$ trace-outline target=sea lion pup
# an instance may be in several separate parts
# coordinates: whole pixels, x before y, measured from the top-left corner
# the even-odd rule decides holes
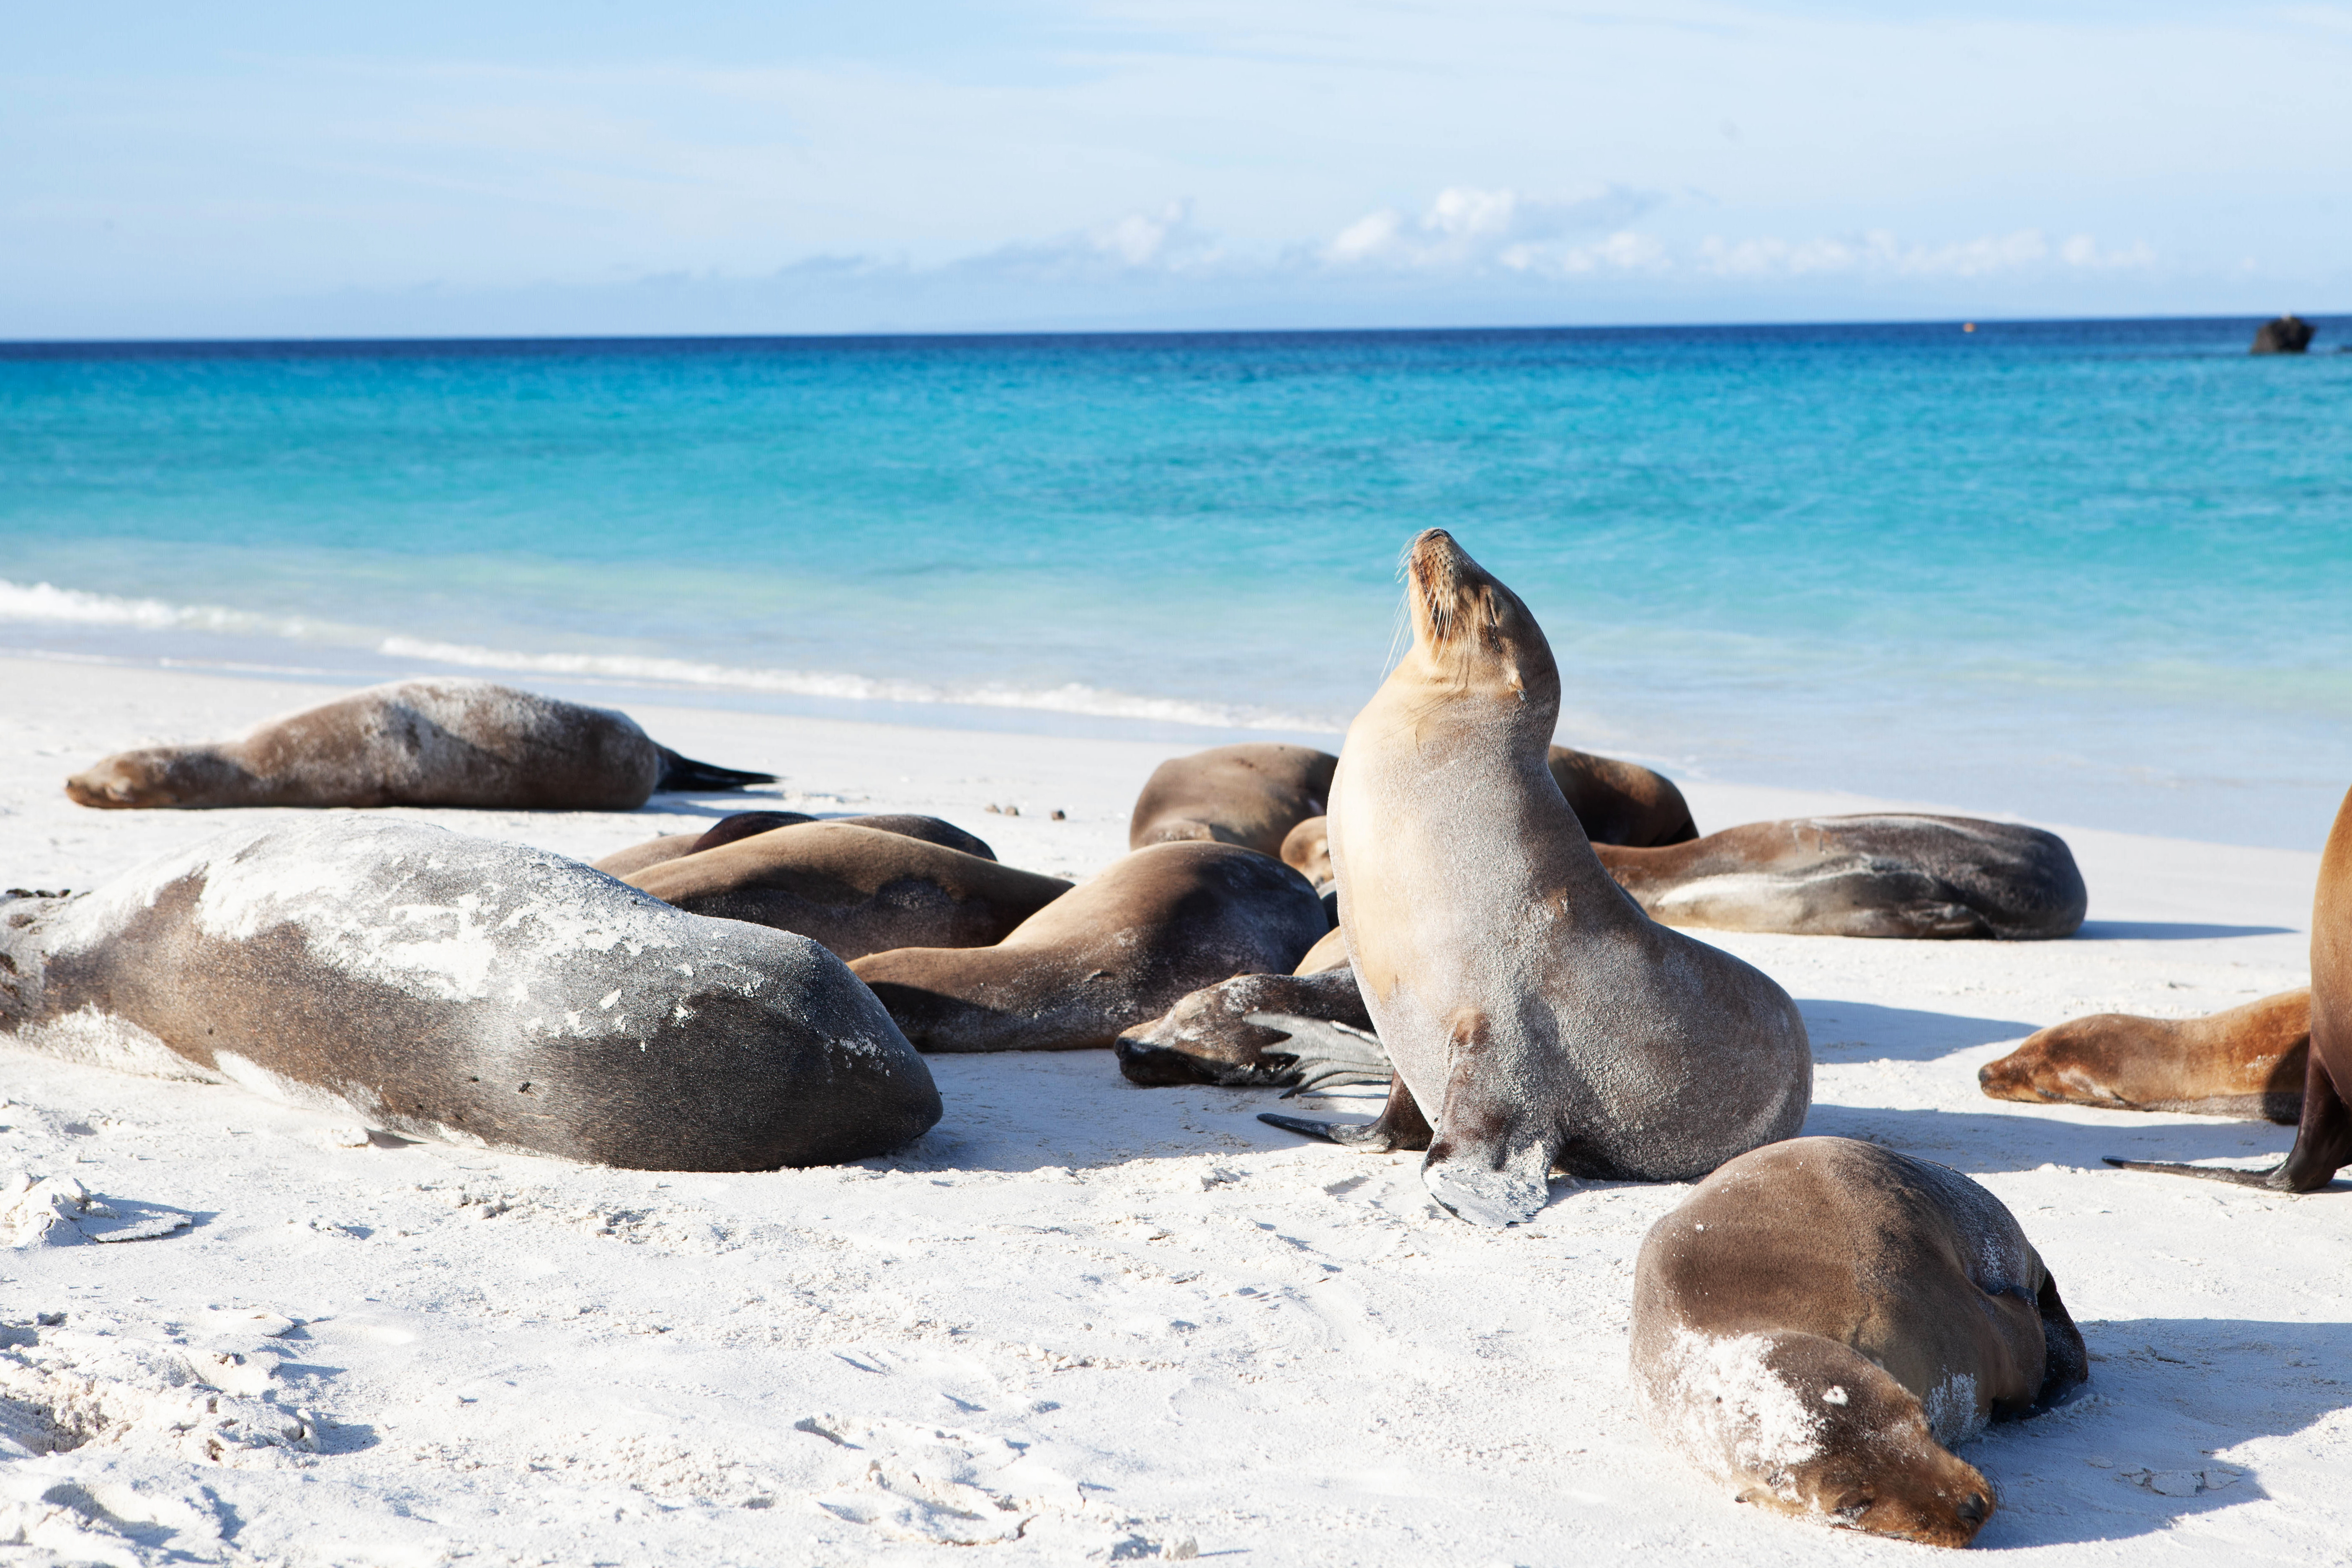
[[[2069,1103],[2126,1110],[2188,1112],[2296,1124],[2307,1074],[2311,1023],[2310,991],[2306,986],[2200,1018],[2170,1020],[2118,1014],[2089,1016],[2037,1031],[2009,1055],[1979,1068],[1979,1086],[1989,1098]]]
[[[1300,821],[1324,814],[1336,760],[1329,753],[1301,746],[1267,742],[1222,746],[1167,761],[1155,769],[1139,796],[1130,819],[1129,848],[1167,842],[1208,841],[1238,845],[1280,858],[1286,835]]]
[[[808,935],[845,961],[898,947],[962,948],[992,945],[1072,887],[1066,880],[1022,870],[901,833],[879,830],[844,820],[814,822],[766,830],[647,867],[622,879],[677,908],[700,915],[742,921]]]
[[[1244,974],[1193,991],[1162,1016],[1122,1032],[1114,1044],[1121,1072],[1129,1080],[1150,1088],[1202,1081],[1230,1087],[1285,1087],[1312,1076],[1316,1082],[1388,1080],[1391,1067],[1379,1047],[1346,954],[1342,931],[1334,929],[1315,944],[1289,975]],[[1332,1039],[1307,1026],[1311,1023],[1338,1024],[1361,1035],[1343,1037],[1342,1061],[1332,1060]],[[1378,1056],[1376,1080],[1362,1072],[1332,1075],[1337,1068],[1364,1066],[1371,1056]]]
[[[703,831],[666,835],[619,849],[592,863],[597,868],[622,879],[654,865],[728,844],[775,828],[827,820],[910,837],[992,861],[997,858],[992,847],[981,838],[939,818],[911,814],[879,814],[820,819],[808,814],[779,811],[732,814]]]
[[[1678,844],[1699,837],[1688,807],[1679,789],[1664,776],[1637,764],[1553,744],[1548,749],[1548,767],[1591,843],[1646,847]]]
[[[1756,1150],[1719,1168],[1651,1229],[1636,1259],[1631,1356],[1635,1401],[1655,1436],[1748,1503],[1841,1526],[1943,1546],[1966,1546],[1995,1509],[1994,1491],[1980,1472],[1948,1451],[1994,1421],[2042,1411],[2087,1378],[2087,1352],[2053,1278],[2005,1206],[1962,1173],[1857,1140],[1811,1136]]]
[[[26,1047],[97,1066],[218,1082],[406,1133],[499,1146],[630,1168],[731,1171],[836,1163],[884,1153],[922,1134],[942,1113],[929,1069],[844,963],[805,937],[684,913],[564,857],[393,818],[337,817],[225,832],[73,899],[0,902],[0,1029]]]
[[[1809,1110],[1811,1065],[1804,1026],[1786,992],[1743,961],[1656,923],[1608,877],[1546,764],[1561,684],[1547,639],[1522,603],[1440,530],[1426,531],[1407,552],[1413,645],[1349,730],[1333,788],[1328,832],[1345,940],[1367,1008],[1397,1070],[1387,1111],[1368,1129],[1274,1118],[1276,1124],[1381,1148],[1416,1146],[1429,1128],[1423,1183],[1445,1207],[1475,1223],[1498,1226],[1531,1218],[1547,1202],[1547,1173],[1644,1180],[1691,1180],[1755,1146],[1795,1134]]]
[[[687,759],[654,742],[625,715],[477,679],[435,678],[375,686],[318,707],[270,720],[235,742],[142,748],[110,756],[68,780],[66,793],[79,805],[105,809],[253,806],[371,807],[398,805],[546,810],[635,810],[657,791],[724,790],[775,781],[772,774],[721,768]]]
[[[1671,924],[1777,933],[1881,938],[2047,940],[2069,937],[2081,926],[2088,903],[2083,878],[2064,840],[2042,829],[1976,819],[1907,814],[1876,814],[1753,823],[1668,847],[1643,847],[1595,845],[1602,866],[1655,918]]]
[[[2314,903],[2310,952],[2309,1047],[2295,1142],[2282,1164],[2270,1172],[2248,1172],[2168,1163],[2128,1161],[2108,1156],[2106,1163],[2125,1169],[2167,1172],[2290,1192],[2310,1192],[2326,1185],[2352,1159],[2352,792],[2347,793],[2323,850]]]
[[[1222,843],[1174,842],[1135,850],[1040,910],[992,947],[919,947],[873,953],[851,963],[919,1049],[959,1052],[1102,1047],[1203,986],[1239,974],[1286,972],[1327,931],[1322,905],[1301,877],[1268,856]]]

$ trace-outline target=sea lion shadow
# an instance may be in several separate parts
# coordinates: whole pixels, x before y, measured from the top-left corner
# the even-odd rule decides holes
[[[1962,1451],[2002,1489],[2004,1505],[1973,1544],[1979,1550],[2003,1550],[2132,1538],[2168,1529],[2187,1516],[2270,1498],[2258,1458],[2226,1457],[2237,1446],[2258,1438],[2294,1436],[2352,1403],[2352,1389],[2328,1376],[2352,1358],[2352,1324],[2337,1321],[2285,1322],[2221,1319],[2124,1319],[2079,1322],[2093,1358],[2090,1382],[2080,1395],[2042,1416],[1993,1426]]]
[[[1816,1058],[1835,1061],[1885,1058],[1933,1061],[1959,1050],[2024,1037],[2042,1026],[2033,1022],[1984,1018],[1843,1000],[1797,999]]]
[[[2217,1118],[2174,1121],[2137,1112],[2091,1112],[2098,1121],[2077,1121],[2020,1105],[2019,1110],[1963,1111],[1844,1105],[1816,1100],[1802,1133],[1861,1139],[1970,1172],[2035,1170],[2045,1163],[2105,1173],[2104,1157],[2192,1161],[2205,1158],[2259,1159],[2273,1163],[2283,1156],[2294,1138],[2294,1128]]]
[[[2270,925],[2240,925],[2181,921],[2085,921],[2076,932],[2074,941],[2140,940],[2165,941],[2241,937],[2278,934],[2295,934],[2296,928]]]

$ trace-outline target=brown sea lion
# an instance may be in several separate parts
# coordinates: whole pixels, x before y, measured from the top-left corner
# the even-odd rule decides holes
[[[1631,1363],[1637,1404],[1657,1437],[1748,1503],[1841,1526],[1943,1546],[1966,1546],[1994,1510],[1995,1492],[1979,1471],[1948,1451],[1994,1420],[2016,1419],[2045,1408],[2087,1379],[2087,1349],[2042,1261],[2000,1200],[1960,1173],[1860,1141],[1814,1136],[1762,1147],[1720,1167],[1651,1229],[1636,1259]]]
[[[813,822],[771,829],[645,868],[623,879],[670,905],[700,915],[749,921],[809,936],[845,961],[896,948],[969,948],[994,944],[1072,888],[1068,881],[1012,868],[907,835],[841,821]]]
[[[1349,1081],[1387,1081],[1391,1069],[1374,1036],[1347,958],[1343,932],[1335,927],[1308,951],[1290,975],[1244,974],[1188,994],[1164,1016],[1121,1033],[1115,1047],[1124,1077],[1152,1088],[1202,1081],[1231,1087],[1282,1087]],[[1314,1024],[1344,1025],[1349,1033],[1338,1041]]]
[[[593,862],[596,868],[623,879],[653,865],[716,847],[775,828],[826,820],[914,837],[992,861],[997,858],[992,847],[977,837],[936,817],[906,814],[878,814],[820,819],[807,814],[790,812],[751,812],[726,816],[703,832],[666,835],[625,847]]]
[[[1236,974],[1286,973],[1328,930],[1322,905],[1304,879],[1268,856],[1230,845],[1178,841],[1133,851],[1033,916],[994,946],[976,948],[919,947],[873,953],[851,964],[919,1048],[940,1051],[1072,1048],[1111,1045],[1123,1030],[1166,1012],[1186,994]]]
[[[110,756],[68,780],[65,791],[78,805],[106,809],[254,806],[377,807],[398,805],[543,810],[635,810],[657,791],[729,790],[775,780],[772,774],[725,769],[687,759],[656,743],[627,716],[475,679],[436,678],[382,685],[263,723],[238,742],[141,748]]]
[[[2172,1020],[2118,1014],[2089,1016],[2037,1031],[2009,1055],[1979,1068],[1979,1088],[1990,1097],[2014,1100],[2071,1103],[2118,1110],[2199,1113],[2294,1124],[2299,1119],[2308,1068],[2311,1010],[2309,988],[2298,988],[2200,1018]]]
[[[2246,1172],[2178,1163],[2107,1159],[2108,1163],[2127,1169],[2168,1172],[2288,1192],[2310,1192],[2326,1185],[2352,1159],[2352,792],[2347,793],[2322,853],[2312,919],[2309,1047],[2296,1140],[2285,1159],[2272,1172]]]
[[[1688,807],[1678,788],[1667,778],[1638,764],[1553,744],[1548,750],[1548,767],[1590,840],[1595,844],[1648,847],[1678,844],[1699,837]]]
[[[1299,872],[1320,890],[1334,881],[1328,849],[1328,816],[1320,815],[1301,820],[1286,835],[1277,857]]]
[[[1529,1218],[1546,1203],[1548,1173],[1636,1180],[1690,1180],[1757,1145],[1795,1134],[1809,1109],[1811,1065],[1803,1023],[1786,992],[1746,963],[1656,923],[1609,879],[1548,767],[1548,746],[1559,716],[1559,675],[1544,635],[1520,600],[1437,529],[1416,538],[1407,557],[1413,646],[1350,727],[1334,783],[1328,831],[1345,940],[1369,1014],[1396,1068],[1389,1110],[1369,1128],[1276,1119],[1276,1124],[1381,1148],[1402,1147],[1432,1128],[1422,1179],[1441,1204],[1477,1224],[1502,1225]]]
[[[1167,842],[1208,841],[1237,845],[1280,858],[1285,837],[1298,822],[1324,813],[1336,759],[1327,752],[1302,746],[1266,742],[1222,746],[1167,761],[1153,772],[1138,798],[1130,820],[1129,848]]]
[[[2043,940],[2069,937],[2080,927],[2088,904],[2084,880],[2063,839],[2038,828],[1969,818],[1906,814],[1873,814],[1752,823],[1661,848],[1596,845],[1601,864],[1655,919],[1670,924],[1777,933],[1881,938]]]
[[[835,1163],[886,1153],[922,1134],[942,1112],[928,1067],[843,963],[805,937],[678,911],[565,857],[401,819],[339,815],[222,833],[73,899],[0,900],[0,1039],[92,1066],[221,1083],[399,1131],[640,1169],[732,1171]]]

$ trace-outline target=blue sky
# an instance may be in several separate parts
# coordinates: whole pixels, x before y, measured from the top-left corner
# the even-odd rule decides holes
[[[1051,0],[875,6],[408,4],[395,11],[271,4],[179,7],[19,7],[0,75],[0,337],[694,332],[1554,323],[2347,310],[2352,301],[2352,6],[2166,3],[1544,5],[1505,0]]]

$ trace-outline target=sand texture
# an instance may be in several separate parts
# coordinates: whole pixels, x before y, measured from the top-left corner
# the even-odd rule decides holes
[[[1820,1530],[1742,1509],[1656,1443],[1634,1415],[1624,1370],[1632,1262],[1643,1233],[1685,1188],[1559,1181],[1534,1225],[1493,1234],[1442,1215],[1416,1181],[1417,1155],[1368,1155],[1300,1141],[1255,1121],[1272,1091],[1131,1088],[1105,1051],[931,1058],[947,1116],[902,1154],[844,1168],[719,1176],[620,1172],[392,1138],[222,1086],[142,1079],[0,1052],[0,1563],[1071,1563],[1192,1554],[1252,1564],[1920,1562],[1926,1549]],[[1978,1546],[2039,1562],[2344,1562],[2352,1513],[2352,1182],[2302,1198],[2103,1168],[2101,1154],[2270,1162],[2292,1133],[2263,1123],[2014,1105],[1980,1097],[1974,1070],[2035,1027],[2093,1010],[2199,1015],[2304,982],[2314,853],[2235,848],[2048,825],[2069,837],[2091,887],[2091,921],[2077,941],[2019,945],[1706,935],[1776,977],[1802,1005],[1819,1067],[1810,1131],[1867,1138],[1967,1171],[2007,1202],[2058,1279],[2095,1356],[2088,1393],[2057,1412],[1963,1446],[2000,1495]],[[1119,854],[1134,791],[1174,745],[919,730],[669,708],[649,699],[630,710],[663,745],[784,780],[742,795],[662,796],[636,814],[394,813],[588,858],[740,808],[931,812],[982,836],[1007,863],[1075,879]],[[0,886],[81,888],[265,811],[97,813],[68,803],[61,779],[108,751],[223,734],[327,695],[320,687],[61,662],[0,661]],[[1746,819],[1895,804],[1685,783],[1702,830]]]

